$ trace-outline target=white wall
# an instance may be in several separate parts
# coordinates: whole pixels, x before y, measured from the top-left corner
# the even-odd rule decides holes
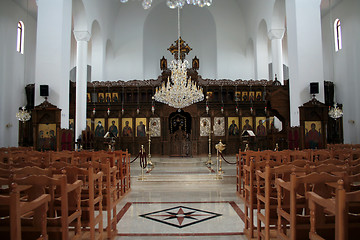
[[[206,78],[215,78],[217,74],[216,68],[217,63],[216,27],[212,16],[207,8],[197,8],[190,6],[185,6],[180,12],[181,37],[193,50],[185,58],[190,62],[196,55],[200,60],[200,69],[199,74]],[[149,14],[145,22],[144,27],[143,52],[144,64],[144,79],[156,78],[161,74],[160,67],[160,60],[164,55],[167,59],[169,64],[174,58],[167,49],[178,38],[177,10],[168,8],[165,4],[157,4]]]
[[[11,0],[1,0],[0,5],[0,87],[0,147],[14,146],[18,146],[18,130],[19,122],[15,117],[19,107],[26,105],[25,86],[29,83],[34,83],[35,60],[36,26],[36,21],[28,14],[26,10],[22,8]],[[25,38],[24,55],[20,54],[16,50],[17,28],[17,24],[20,20],[24,22],[25,30]]]
[[[360,143],[360,110],[359,106],[360,98],[359,92],[360,88],[360,30],[360,1],[356,0],[343,0],[330,11],[326,16],[322,18],[322,24],[324,63],[324,75],[326,80],[334,81],[335,87],[336,97],[335,101],[343,105],[344,115],[343,119],[344,137],[344,142],[356,144]],[[335,53],[333,30],[333,24],[336,18],[340,18],[342,33],[342,43],[343,49]]]

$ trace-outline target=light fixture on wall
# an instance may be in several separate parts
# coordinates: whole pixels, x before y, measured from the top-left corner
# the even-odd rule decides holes
[[[335,103],[333,107],[330,108],[329,106],[329,110],[328,114],[331,118],[336,119],[337,119],[343,116],[343,110],[338,107],[336,103]]]
[[[25,106],[24,105],[21,109],[20,108],[18,113],[16,113],[16,118],[20,121],[25,122],[29,120],[30,120],[31,116],[31,113],[26,110]]]
[[[177,42],[178,50],[177,59],[172,60],[170,65],[171,71],[171,82],[168,77],[167,83],[163,82],[162,85],[157,88],[154,95],[154,99],[159,102],[163,103],[175,108],[181,109],[203,100],[204,98],[203,89],[194,82],[189,78],[187,78],[187,69],[190,63],[186,60],[182,61],[180,57],[180,47],[182,40],[180,36],[180,8],[178,8],[178,38]]]
[[[198,6],[200,7],[211,6],[212,2],[212,0],[167,0],[166,3],[169,8],[173,9],[177,8],[181,8],[185,6],[186,4]],[[142,0],[142,5],[144,9],[149,9],[152,5],[153,0]],[[125,3],[129,1],[127,0],[120,0],[121,3]]]

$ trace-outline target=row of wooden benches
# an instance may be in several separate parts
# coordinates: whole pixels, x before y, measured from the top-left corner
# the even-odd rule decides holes
[[[4,161],[0,169],[1,191],[1,219],[5,219],[4,226],[7,221],[10,225],[11,239],[21,239],[21,236],[33,238],[27,231],[37,232],[45,239],[52,239],[58,237],[58,239],[77,239],[86,234],[90,234],[90,239],[112,238],[116,235],[117,213],[116,206],[122,198],[130,189],[130,156],[127,151],[105,152],[83,152],[81,156],[74,152],[51,152],[49,159],[42,157],[33,158],[38,153],[31,151],[26,151],[28,157],[12,151],[11,157]],[[34,204],[41,207],[34,211],[21,206]],[[103,211],[106,211],[106,228],[104,233]],[[19,168],[19,162],[31,164]],[[49,165],[44,168],[37,166],[40,161],[42,165]],[[44,209],[48,209],[46,217],[44,219]],[[7,232],[6,228],[0,227],[1,231]]]
[[[256,236],[259,239],[270,239],[271,235],[280,239],[309,239],[320,239],[315,232],[325,234],[327,240],[335,237],[335,233],[330,231],[335,228],[335,222],[331,213],[342,210],[333,208],[333,212],[315,213],[315,206],[328,201],[339,204],[336,199],[348,199],[340,203],[349,211],[354,211],[358,213],[359,209],[352,206],[356,203],[347,204],[352,201],[356,201],[355,195],[360,193],[353,191],[358,189],[352,185],[360,180],[360,167],[359,160],[355,159],[356,154],[340,155],[336,158],[328,159],[322,156],[318,152],[308,153],[311,151],[256,152],[248,151],[237,154],[237,192],[244,202],[245,222],[245,234],[250,239]],[[342,218],[337,218],[337,226],[343,227],[348,214],[344,214]],[[349,232],[336,228],[336,239],[347,239],[345,235],[338,232]],[[316,203],[311,203],[313,213],[311,222],[307,198],[313,201],[317,200]],[[351,219],[351,226],[360,226],[360,219]],[[337,180],[342,180],[341,184],[336,184]],[[317,212],[323,208],[316,207]],[[255,226],[255,216],[258,218]],[[310,221],[312,226],[310,235]],[[272,227],[276,231],[269,231]],[[343,197],[348,195],[353,197]]]

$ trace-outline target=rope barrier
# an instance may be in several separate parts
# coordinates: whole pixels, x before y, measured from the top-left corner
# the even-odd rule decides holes
[[[129,163],[131,163],[135,162],[140,155],[141,151],[140,151],[138,155]]]
[[[144,169],[147,167],[147,161],[146,154],[144,151],[140,156],[140,167]]]
[[[219,152],[219,153],[221,157],[226,163],[230,164],[234,164],[235,166],[236,162],[234,163],[229,162],[226,160],[221,152]]]
[[[129,163],[131,163],[135,162],[140,156],[140,166],[143,170],[144,169],[147,167],[147,160],[146,153],[144,150],[143,152],[141,148],[139,152],[139,154]]]

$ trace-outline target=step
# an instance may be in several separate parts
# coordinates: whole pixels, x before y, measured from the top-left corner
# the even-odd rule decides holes
[[[218,180],[218,178],[216,174],[198,174],[170,173],[166,173],[162,174],[145,174],[143,179],[141,175],[137,177],[137,181],[154,182],[203,182],[214,181]]]

